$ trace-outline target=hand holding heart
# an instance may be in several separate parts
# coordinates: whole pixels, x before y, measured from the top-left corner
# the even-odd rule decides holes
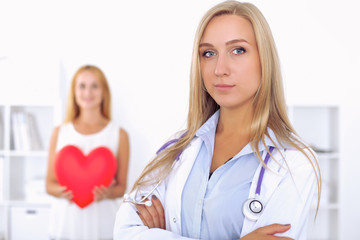
[[[100,201],[110,197],[111,192],[110,188],[116,183],[114,179],[113,181],[108,188],[103,185],[99,186],[95,186],[92,192],[94,196],[94,201]]]
[[[109,149],[105,147],[99,147],[92,150],[86,157],[80,149],[72,145],[68,145],[63,148],[56,154],[55,161],[55,171],[58,182],[62,186],[66,186],[66,189],[63,189],[65,198],[72,197],[66,190],[67,188],[73,196],[72,199],[79,207],[83,208],[91,204],[94,200],[98,201],[108,197],[110,184],[113,183],[113,179],[115,175],[117,167],[117,162],[115,157]]]
[[[67,189],[67,187],[65,186],[60,186],[59,184],[58,189],[59,193],[59,197],[64,198],[68,200],[71,200],[73,197],[72,191]]]

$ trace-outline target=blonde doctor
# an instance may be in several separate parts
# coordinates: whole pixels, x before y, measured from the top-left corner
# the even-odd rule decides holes
[[[309,210],[315,191],[320,189],[320,174],[315,154],[296,134],[287,117],[278,57],[270,28],[260,11],[253,4],[227,1],[217,5],[208,11],[202,19],[196,34],[193,51],[190,84],[190,96],[187,129],[177,135],[162,147],[156,156],[146,167],[134,185],[131,193],[126,196],[118,211],[114,229],[114,240],[127,239],[240,239],[245,240],[276,239],[291,239],[302,240],[306,239],[307,225]]]

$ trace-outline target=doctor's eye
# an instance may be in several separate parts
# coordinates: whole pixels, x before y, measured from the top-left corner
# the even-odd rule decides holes
[[[237,48],[236,48],[232,51],[235,55],[239,55],[242,54],[246,52],[245,48],[241,47]]]
[[[207,51],[203,51],[201,55],[206,58],[209,58],[216,55],[216,53],[215,52],[210,50],[205,50]]]

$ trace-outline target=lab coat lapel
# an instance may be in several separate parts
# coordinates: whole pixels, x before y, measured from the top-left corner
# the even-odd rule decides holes
[[[201,139],[196,137],[195,139],[191,141],[189,145],[184,151],[181,155],[179,160],[175,165],[173,170],[168,177],[169,181],[167,186],[166,201],[166,205],[165,209],[169,209],[169,212],[166,213],[166,221],[167,228],[173,232],[181,235],[181,204],[182,192],[187,179],[200,149],[202,143]]]
[[[283,157],[285,153],[282,149],[281,153],[277,150],[273,151],[273,155],[276,160],[270,159],[267,165],[269,169],[266,169],[261,186],[261,190],[259,198],[262,203],[264,204],[264,208],[266,208],[267,203],[283,177],[287,170],[282,166],[284,163]],[[257,226],[257,221],[251,221],[245,217],[242,230],[241,237],[251,232],[261,226]],[[259,177],[262,166],[260,163],[254,175],[250,189],[249,198],[254,198],[256,189],[258,182]],[[262,158],[264,159],[267,153],[265,150]]]

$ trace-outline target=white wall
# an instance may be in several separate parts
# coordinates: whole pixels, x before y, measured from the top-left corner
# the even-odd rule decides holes
[[[198,21],[207,9],[219,1],[214,0],[180,1],[155,0],[123,1],[110,0],[106,1],[8,1],[0,0],[0,101],[21,102],[64,101],[71,77],[78,67],[86,63],[94,64],[103,69],[110,83],[112,92],[114,120],[122,125],[129,132],[131,143],[131,161],[129,179],[130,186],[146,163],[158,148],[170,135],[184,126],[186,120],[188,89],[188,79],[193,37]],[[358,24],[360,22],[359,7],[356,0],[304,0],[300,1],[280,0],[252,0],[262,11],[268,20],[277,43],[283,70],[287,100],[291,104],[337,104],[344,107],[342,118],[342,150],[344,158],[341,167],[342,185],[341,192],[342,216],[341,214],[342,234],[344,239],[353,237],[357,223],[356,218],[360,213],[360,208],[356,202],[360,197],[360,189],[355,183],[357,178],[356,169],[360,169],[360,161],[354,150],[360,143],[356,136],[360,134],[358,123],[360,119],[360,95],[357,90],[360,73],[360,36]],[[355,204],[355,209],[349,207],[347,203]]]

